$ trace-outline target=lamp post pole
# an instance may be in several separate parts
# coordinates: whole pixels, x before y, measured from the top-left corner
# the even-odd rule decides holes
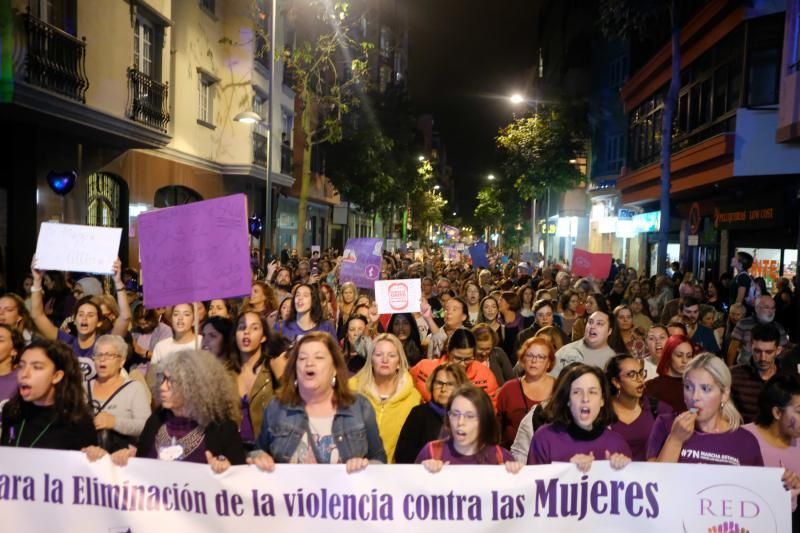
[[[273,109],[275,92],[276,60],[275,62],[276,50],[277,10],[277,0],[272,0],[271,4],[270,23],[270,64],[268,86],[269,98],[267,114],[267,134],[266,181],[265,210],[265,222],[267,230],[264,234],[264,258],[266,259],[267,254],[272,252],[273,236],[273,228],[271,212],[271,172],[273,153]]]

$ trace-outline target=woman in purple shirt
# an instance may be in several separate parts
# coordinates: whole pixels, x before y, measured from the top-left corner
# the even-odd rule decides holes
[[[611,387],[612,399],[611,403],[615,413],[617,421],[611,425],[611,429],[622,436],[631,448],[633,461],[646,461],[646,446],[653,425],[658,415],[672,412],[670,406],[652,397],[644,396],[644,381],[647,376],[647,371],[644,367],[644,361],[627,354],[616,356],[609,360],[606,366],[606,376]]]
[[[336,339],[336,331],[332,322],[324,320],[324,314],[318,289],[312,284],[300,284],[295,288],[290,315],[288,321],[280,321],[276,326],[276,330],[282,334],[288,341],[293,342],[304,335],[314,331],[326,332]]]
[[[470,384],[464,384],[454,391],[448,400],[444,428],[447,438],[430,442],[417,454],[416,463],[421,464],[430,472],[437,473],[447,464],[468,465],[495,465],[504,464],[508,472],[518,473],[523,465],[515,460],[510,452],[499,445],[500,432],[490,399],[484,391]]]
[[[797,497],[800,492],[800,482],[797,475],[800,470],[800,378],[795,374],[773,376],[765,385],[759,396],[759,411],[754,422],[742,427],[753,434],[757,439],[765,466],[785,468],[784,482],[787,487],[792,489],[793,531],[800,531],[800,514],[797,510]]]
[[[743,419],[730,398],[732,378],[729,370],[722,359],[713,354],[703,352],[689,362],[683,374],[683,396],[688,410],[678,415],[672,414],[660,415],[654,424],[647,446],[647,460],[670,463],[689,463],[763,466],[763,461],[757,440],[751,433],[740,427]]]
[[[615,421],[608,386],[602,371],[594,366],[579,364],[572,368],[559,384],[552,398],[545,408],[545,412],[551,423],[543,426],[534,434],[528,456],[528,464],[549,464],[555,462],[572,462],[584,473],[589,471],[595,458],[609,460],[613,469],[620,469],[630,463],[632,454],[629,446],[623,437],[608,428]]]

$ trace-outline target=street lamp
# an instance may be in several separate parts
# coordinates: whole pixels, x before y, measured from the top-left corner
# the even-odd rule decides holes
[[[425,156],[421,155],[419,155],[418,158],[419,161],[422,162],[426,160]]]
[[[495,176],[493,174],[489,174],[487,177],[488,180],[491,181],[495,180]]]
[[[433,190],[436,191],[434,190],[439,190],[441,188],[440,185],[436,184],[438,185],[434,185]]]
[[[510,102],[515,105],[519,105],[525,101],[525,98],[521,95],[518,93],[516,93],[509,97]]]
[[[263,118],[259,115],[253,111],[244,111],[239,113],[234,117],[234,121],[246,124],[254,124],[258,123],[263,122]]]

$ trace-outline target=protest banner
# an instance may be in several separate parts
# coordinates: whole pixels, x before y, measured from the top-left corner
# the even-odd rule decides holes
[[[602,280],[608,279],[610,271],[612,255],[608,253],[593,253],[577,248],[573,248],[572,273],[579,276],[590,276]]]
[[[144,213],[139,216],[140,256],[143,274],[144,304],[149,308],[168,306],[180,303],[239,297],[250,293],[252,277],[250,261],[246,198],[243,193]]]
[[[105,274],[113,274],[113,265],[118,256],[122,229],[91,226],[43,222],[40,227],[36,250],[37,270],[48,270]]]
[[[489,268],[488,253],[488,246],[481,241],[470,246],[468,250],[474,267],[479,268]]]
[[[420,279],[400,279],[396,280],[380,280],[374,282],[375,298],[377,305],[379,314],[409,313],[420,312],[421,288]]]
[[[372,289],[374,282],[380,278],[383,241],[378,238],[350,238],[346,243],[341,265],[339,277],[340,283],[352,282],[358,287]]]
[[[395,532],[400,528],[421,533],[529,533],[533,531],[564,532],[734,532],[785,533],[791,531],[790,493],[782,488],[780,468],[646,463],[633,463],[615,472],[606,461],[596,461],[586,475],[569,463],[527,467],[514,476],[500,466],[446,466],[437,474],[428,473],[421,465],[369,465],[364,471],[348,475],[343,465],[278,465],[273,473],[260,472],[255,466],[238,466],[216,476],[207,465],[133,458],[124,469],[113,465],[108,457],[91,464],[82,453],[35,449],[5,448],[0,456],[0,510],[4,523],[19,533],[49,533],[54,530],[113,532],[164,531],[220,532],[287,531],[321,531],[332,533],[360,531]]]

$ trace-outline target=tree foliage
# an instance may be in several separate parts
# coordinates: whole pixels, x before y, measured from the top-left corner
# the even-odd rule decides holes
[[[554,190],[563,191],[577,186],[584,178],[573,161],[583,152],[583,142],[579,133],[574,126],[576,122],[565,119],[568,115],[567,110],[555,104],[541,109],[533,115],[516,119],[501,130],[496,142],[502,153],[505,173],[511,178],[513,186],[524,198],[528,199],[538,195],[548,187]]]

